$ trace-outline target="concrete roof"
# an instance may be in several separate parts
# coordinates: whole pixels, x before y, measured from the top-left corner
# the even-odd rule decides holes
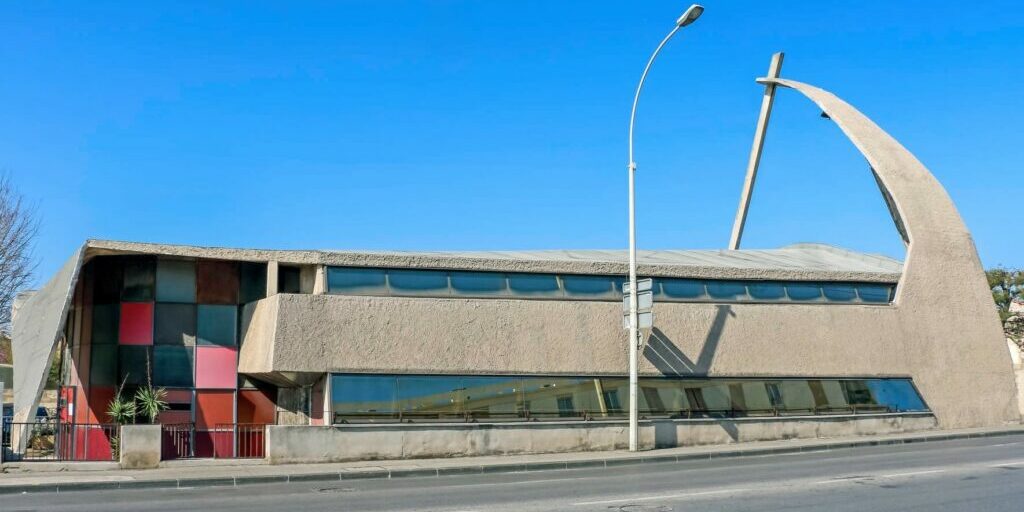
[[[626,250],[455,251],[348,251],[239,249],[94,240],[88,240],[88,256],[129,253],[252,261],[278,261],[284,263],[340,265],[373,267],[428,268],[522,272],[551,272],[585,274],[626,274],[628,270]],[[897,282],[902,270],[902,262],[882,255],[861,253],[824,244],[796,244],[777,249],[751,250],[644,250],[637,253],[640,274],[653,276],[731,279],[780,279]]]

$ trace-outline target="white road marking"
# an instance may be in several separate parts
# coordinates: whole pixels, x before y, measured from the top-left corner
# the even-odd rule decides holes
[[[947,471],[943,469],[937,469],[935,470],[930,470],[911,472],[880,475],[879,478],[895,478],[920,475],[942,473]]]
[[[682,498],[722,494],[747,492],[752,489],[722,489],[720,490],[674,494],[668,495],[648,496],[628,498],[583,502],[572,503],[575,506],[582,506],[608,504],[632,502],[637,501],[644,501]]]
[[[859,479],[866,478],[864,477],[854,477],[852,478],[839,478],[820,481],[812,482],[813,485],[831,484],[848,482],[855,481]]]
[[[990,466],[991,467],[997,468],[1002,467],[1008,467],[1024,465],[1024,461],[1013,461],[1015,462],[1011,462],[994,465]]]
[[[927,470],[911,472],[887,474],[881,475],[861,475],[844,477],[812,482],[813,485],[823,485],[850,482],[855,482],[867,479],[878,478],[896,478],[921,475],[943,473],[947,471],[943,469],[936,469],[934,470]]]

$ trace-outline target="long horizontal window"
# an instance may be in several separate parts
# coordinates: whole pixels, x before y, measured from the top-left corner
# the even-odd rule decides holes
[[[366,421],[409,421],[446,420],[451,421],[619,418],[629,413],[628,379],[623,377],[387,375],[336,374],[332,376],[331,395],[334,423]],[[641,378],[639,382],[639,411],[642,416],[680,418],[923,412],[929,410],[909,379],[727,379]]]
[[[329,267],[328,272],[328,289],[331,294],[389,296],[594,300],[609,301],[621,300],[624,277],[615,276],[422,270],[345,267]],[[891,302],[894,288],[893,284],[829,282],[792,282],[741,280],[710,280],[654,278],[653,289],[656,300],[668,302],[738,302],[761,303],[768,302],[797,303],[883,304]]]

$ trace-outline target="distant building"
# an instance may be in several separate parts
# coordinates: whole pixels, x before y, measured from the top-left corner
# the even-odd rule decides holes
[[[9,337],[1,333],[0,334],[0,364],[8,364],[8,365],[12,363],[11,348],[11,341]]]

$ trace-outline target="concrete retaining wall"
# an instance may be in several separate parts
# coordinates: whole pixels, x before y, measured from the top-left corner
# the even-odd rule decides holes
[[[273,464],[373,460],[612,450],[628,448],[628,424],[624,421],[581,422],[456,424],[306,426],[268,425],[266,457]],[[656,420],[641,423],[640,444],[644,449],[798,438],[818,438],[863,435],[878,435],[935,429],[937,424],[933,415],[908,415],[850,416],[786,418],[745,418],[729,420]]]
[[[161,425],[121,425],[119,445],[119,461],[121,469],[152,469],[158,467],[161,459],[162,437],[162,428]]]

